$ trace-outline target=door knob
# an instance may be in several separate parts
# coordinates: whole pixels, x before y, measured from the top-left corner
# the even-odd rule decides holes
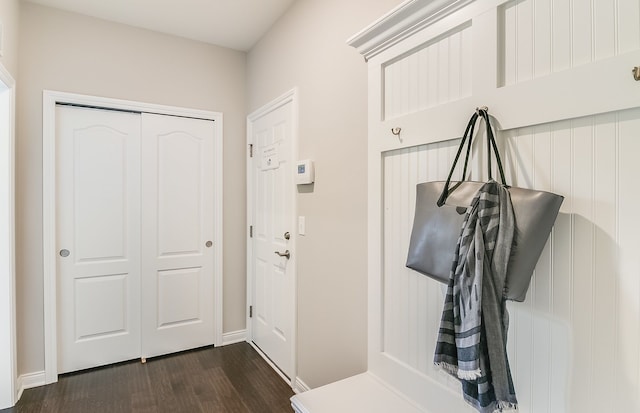
[[[279,255],[281,257],[287,257],[285,258],[290,259],[290,254],[289,250],[287,250],[283,253],[278,251],[275,251],[275,254]]]
[[[70,255],[70,251],[66,249],[62,249],[59,251],[59,255],[62,257],[68,257]]]
[[[209,248],[213,245],[212,241],[207,241],[205,245],[208,249]]]
[[[285,240],[289,240],[290,238],[290,231],[289,233],[288,231],[284,233],[284,238]]]

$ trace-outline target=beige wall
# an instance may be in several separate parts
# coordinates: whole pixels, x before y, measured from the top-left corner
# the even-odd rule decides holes
[[[366,234],[367,186],[366,170],[367,136],[367,67],[359,53],[346,45],[346,39],[399,4],[402,0],[299,0],[249,53],[247,63],[248,112],[253,111],[294,87],[299,87],[299,157],[315,159],[316,182],[312,191],[298,194],[299,215],[306,216],[306,235],[298,238],[298,375],[308,386],[315,387],[366,370],[367,330]]]
[[[11,74],[14,79],[17,79],[18,65],[18,44],[19,22],[19,8],[20,10],[19,0],[0,0],[0,22],[3,27],[3,46],[2,48],[3,54],[0,58],[0,62]]]
[[[20,51],[17,114],[17,264],[18,374],[42,371],[44,366],[42,224],[42,93],[44,89],[224,112],[224,332],[245,329],[245,194],[243,190],[245,181],[245,76],[246,54],[231,50],[25,3],[22,3],[20,15]]]

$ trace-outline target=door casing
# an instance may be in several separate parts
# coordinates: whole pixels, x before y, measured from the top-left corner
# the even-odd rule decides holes
[[[0,330],[0,380],[0,409],[11,407],[19,400],[17,377],[16,311],[15,242],[15,94],[15,80],[0,62],[0,157],[0,221],[3,228],[0,243],[0,260],[3,264],[0,270]]]
[[[43,94],[43,247],[44,295],[45,380],[45,385],[58,381],[57,363],[57,332],[56,289],[57,272],[56,265],[56,132],[55,106],[60,103],[116,110],[131,111],[214,120],[214,149],[215,153],[214,178],[214,225],[216,229],[214,236],[214,326],[215,336],[214,345],[222,345],[223,309],[222,276],[223,263],[222,204],[222,167],[223,113],[100,97],[45,90]]]
[[[296,242],[297,236],[292,237],[291,244],[292,254],[296,254],[296,258],[292,264],[292,290],[293,297],[290,297],[293,310],[291,332],[291,378],[286,377],[279,369],[253,342],[252,320],[250,316],[249,306],[253,305],[253,295],[254,281],[253,260],[254,256],[253,245],[249,229],[253,224],[252,219],[254,212],[254,193],[253,164],[249,148],[253,146],[253,125],[256,120],[276,109],[287,104],[291,104],[293,113],[291,142],[292,162],[297,161],[298,153],[298,89],[294,88],[258,109],[247,116],[247,223],[247,281],[247,315],[246,319],[247,333],[247,341],[283,379],[293,387],[295,387],[297,375],[297,253]],[[297,208],[296,194],[293,195],[291,209],[292,213],[291,222],[291,229],[297,233],[296,217],[298,213]],[[254,154],[254,161],[258,155]]]

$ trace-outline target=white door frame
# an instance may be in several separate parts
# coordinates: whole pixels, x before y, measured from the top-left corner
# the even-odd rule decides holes
[[[291,249],[296,256],[292,263],[293,297],[291,297],[293,310],[291,332],[291,378],[287,378],[259,348],[253,344],[253,337],[252,320],[249,313],[249,306],[253,305],[253,281],[254,275],[252,270],[253,252],[253,244],[248,230],[253,224],[252,219],[254,211],[254,195],[253,162],[249,156],[249,149],[247,155],[247,276],[247,314],[246,318],[247,334],[247,340],[274,370],[289,384],[294,387],[297,376],[297,257],[296,240],[298,236],[293,236],[291,242]],[[247,116],[247,147],[253,147],[253,124],[259,119],[284,105],[291,103],[293,110],[291,145],[292,159],[292,164],[297,161],[298,151],[298,89],[294,88],[258,109]],[[297,198],[295,193],[292,199],[292,218],[291,227],[297,233],[296,217],[297,213]],[[295,173],[292,168],[291,174]],[[258,155],[254,154],[254,159]]]
[[[17,360],[16,329],[15,254],[15,81],[6,69],[0,63],[0,218],[1,226],[8,229],[2,233],[0,241],[0,262],[2,266],[0,270],[0,325],[2,329],[0,333],[0,409],[13,407],[18,399],[17,390]]]
[[[56,283],[57,277],[56,260],[56,133],[55,107],[57,103],[62,103],[119,110],[154,113],[158,114],[214,120],[214,148],[215,152],[214,181],[215,192],[214,197],[214,223],[216,230],[214,236],[214,322],[214,345],[221,345],[223,323],[222,260],[223,256],[222,217],[222,167],[223,117],[222,113],[100,97],[45,90],[43,94],[43,241],[44,283],[44,327],[45,349],[45,384],[57,382],[57,322]]]

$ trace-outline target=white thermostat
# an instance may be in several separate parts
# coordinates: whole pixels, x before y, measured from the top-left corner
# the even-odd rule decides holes
[[[305,184],[311,184],[314,182],[315,178],[314,168],[314,164],[312,160],[302,160],[297,162],[296,171],[296,184],[300,185]]]

